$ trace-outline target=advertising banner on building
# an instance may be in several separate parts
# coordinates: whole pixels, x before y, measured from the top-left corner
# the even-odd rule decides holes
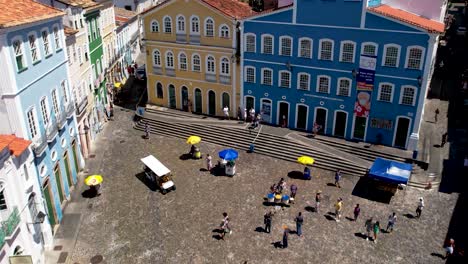
[[[356,75],[357,89],[357,96],[354,109],[356,116],[363,117],[368,117],[371,107],[371,98],[374,85],[375,74],[376,64],[376,57],[372,56],[360,55],[360,63],[359,70]]]

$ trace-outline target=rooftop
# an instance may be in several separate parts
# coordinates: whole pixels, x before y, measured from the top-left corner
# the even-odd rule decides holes
[[[443,33],[445,29],[444,24],[437,21],[432,20],[410,12],[392,7],[384,4],[368,8],[369,11],[391,18],[407,23],[426,30],[431,33]]]
[[[12,154],[17,157],[18,157],[28,148],[31,143],[31,141],[23,139],[23,138],[16,137],[15,135],[0,135],[0,151],[3,151],[7,146],[9,149],[11,154]]]
[[[127,10],[122,8],[116,7],[114,7],[115,18],[116,26],[120,26],[124,24],[134,17],[137,16],[137,12]]]
[[[66,26],[64,26],[64,33],[66,36],[70,36],[75,34],[79,32],[79,30],[76,30],[70,27]]]
[[[1,11],[0,14],[0,28],[6,28],[20,25],[35,22],[52,18],[62,16],[65,14],[61,11],[52,7],[42,4],[32,0],[0,0]]]
[[[86,8],[98,5],[99,3],[96,2],[92,0],[58,0],[56,1],[60,2],[73,6],[79,7]]]

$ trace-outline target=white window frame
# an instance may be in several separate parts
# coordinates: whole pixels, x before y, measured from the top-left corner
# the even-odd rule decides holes
[[[389,103],[393,103],[393,98],[395,89],[395,85],[391,83],[385,82],[379,84],[378,92],[377,101]],[[381,99],[382,91],[382,86],[385,85],[391,86],[390,100],[388,101],[383,100]]]
[[[51,94],[53,106],[53,108],[55,115],[58,115],[60,111],[60,105],[58,99],[58,92],[57,88],[56,88],[52,90]]]
[[[375,50],[375,54],[371,55],[372,56],[377,56],[378,54],[378,47],[379,45],[377,43],[373,42],[363,42],[361,45],[361,50],[360,54],[362,55],[366,55],[364,54],[365,46],[369,45],[374,46]]]
[[[403,66],[407,69],[414,70],[422,70],[425,56],[425,48],[421,46],[417,45],[411,45],[413,46],[408,46],[406,50],[405,66]],[[420,49],[421,51],[421,56],[418,68],[409,68],[409,60],[410,50],[412,49]]]
[[[32,63],[34,64],[41,61],[41,54],[38,43],[37,34],[34,32],[30,32],[27,37],[29,50],[30,51]],[[36,57],[36,59],[34,59],[33,52],[35,53]],[[31,37],[33,38],[33,42],[31,42]]]
[[[256,35],[252,33],[247,33],[243,36],[245,36],[245,41],[244,52],[248,52],[255,53],[256,51]],[[249,44],[247,40],[249,36],[253,37],[253,51],[249,51],[247,47],[249,46]]]
[[[179,70],[186,71],[188,70],[188,60],[187,55],[183,52],[179,52],[178,57],[178,62]],[[183,63],[182,60],[182,56],[185,56],[185,63]],[[183,65],[185,64],[185,68],[183,68]]]
[[[220,38],[229,39],[231,35],[230,32],[229,26],[226,24],[221,24],[219,27],[219,36]],[[227,36],[222,36],[225,35],[224,32],[225,31],[227,32]],[[224,28],[226,29],[223,29]]]
[[[297,75],[297,89],[300,90],[306,91],[310,91],[310,89],[311,75],[309,73],[303,72],[299,72]],[[307,87],[306,89],[302,89],[300,86],[301,82],[301,76],[303,75],[307,76],[308,80],[307,83]]]
[[[46,98],[45,96],[41,98],[40,103],[41,112],[44,124],[44,126],[47,126],[50,121],[50,111],[49,109],[47,97]],[[44,105],[43,103],[44,101]]]
[[[172,34],[173,30],[172,32],[172,19],[171,17],[166,15],[166,16],[163,17],[163,32],[168,34]],[[167,31],[168,28],[166,24],[166,19],[169,19],[169,25],[170,27],[169,26],[170,31]]]
[[[352,86],[353,84],[352,79],[345,77],[339,77],[337,81],[337,88],[336,95],[339,96],[345,96],[350,97],[351,93]],[[340,84],[342,80],[347,80],[349,82],[348,93],[345,95],[341,95],[340,92],[340,88],[341,88]]]
[[[67,103],[69,102],[68,91],[67,93],[68,87],[68,83],[64,79],[61,83],[61,87],[63,95],[63,100],[66,104]]]
[[[210,74],[216,74],[216,63],[215,56],[211,55],[207,55],[206,58],[206,72]],[[214,65],[211,67],[209,67],[209,63],[211,63]],[[209,69],[212,68],[212,70]]]
[[[290,71],[286,70],[280,70],[278,73],[278,87],[281,88],[291,88],[291,82],[292,76]],[[289,75],[288,84],[290,85],[286,86],[288,87],[282,86],[282,73],[288,73]]]
[[[319,42],[318,56],[319,60],[332,61],[334,60],[334,40],[330,39],[320,39]],[[331,54],[330,59],[323,59],[322,56],[322,48],[323,42],[327,42],[331,42]]]
[[[158,21],[156,20],[152,20],[150,24],[151,32],[154,33],[159,33],[160,31],[160,26]]]
[[[340,59],[339,57],[340,62],[347,63],[353,63],[355,62],[356,46],[356,42],[348,40],[344,40],[346,41],[341,41],[340,46]],[[343,60],[344,56],[344,45],[346,44],[352,44],[353,46],[352,56],[352,60],[350,61],[345,61]]]
[[[245,72],[244,74],[245,78],[245,82],[248,83],[255,83],[256,81],[256,68],[253,66],[245,66]],[[253,79],[252,81],[248,81],[249,79],[249,75],[247,74],[249,69],[253,70],[253,74],[252,79]]]
[[[220,58],[220,62],[219,64],[220,68],[219,69],[220,75],[227,76],[229,76],[231,72],[230,61],[228,57],[223,56],[223,57]],[[222,68],[227,67],[224,69]]]
[[[269,68],[262,68],[261,71],[261,84],[265,85],[272,86],[274,82],[273,75],[273,69]],[[264,73],[266,72],[264,71],[269,71],[271,74],[271,81],[270,83],[266,83],[264,82],[265,78]]]
[[[83,64],[83,60],[82,56],[81,47],[78,46],[76,52],[77,50],[78,60],[78,61],[80,65]]]
[[[262,34],[261,37],[261,53],[263,54],[274,55],[274,36],[270,34]],[[271,39],[271,53],[265,53],[265,41],[264,41],[266,37],[270,37]]]
[[[27,110],[26,115],[28,123],[29,133],[31,134],[31,138],[36,138],[39,134],[39,127],[37,121],[37,115],[36,110],[34,106],[32,106]],[[31,116],[29,115],[31,112]],[[30,126],[33,125],[33,127]],[[32,117],[32,120],[31,119]],[[31,123],[32,122],[32,125]]]
[[[152,58],[153,66],[157,66],[161,67],[161,53],[158,49],[154,49],[152,53]],[[159,63],[157,63],[155,57],[156,53],[159,53]]]
[[[180,14],[176,16],[176,33],[186,33],[186,21],[184,16]],[[182,22],[183,24],[183,29],[180,29],[179,27],[179,23]],[[180,22],[179,19],[182,19]]]
[[[60,33],[61,31],[58,25],[54,25],[52,29],[54,38],[55,49],[57,53],[59,51],[62,49],[62,45]]]
[[[408,85],[402,85],[400,90],[400,94],[399,103],[400,105],[413,106],[415,105],[418,89],[414,86]],[[402,103],[403,99],[403,95],[405,87],[406,88],[410,88],[414,90],[414,94],[412,102],[412,104],[404,104]]]
[[[280,36],[279,39],[279,55],[282,56],[293,56],[293,46],[294,46],[293,42],[293,38],[289,36]],[[290,54],[288,55],[283,54],[283,45],[282,40],[284,39],[289,39],[291,44],[289,48],[290,52]]]
[[[204,35],[207,37],[215,37],[215,22],[213,18],[209,17],[207,17],[204,22]],[[207,33],[208,31],[207,27],[208,25],[208,21],[211,21],[212,25],[212,35],[208,35]]]
[[[46,58],[51,55],[52,55],[51,45],[50,41],[49,32],[48,28],[42,28],[40,32],[41,38],[44,48],[44,55]],[[43,35],[44,31],[46,34],[46,36]]]
[[[17,72],[23,71],[24,70],[28,68],[27,60],[26,59],[25,54],[24,43],[23,39],[19,36],[15,36],[17,37],[12,38],[11,44],[12,42],[13,55],[14,55]],[[15,42],[19,42],[19,51],[22,53],[17,53],[21,55],[18,55],[16,53],[14,45]],[[20,56],[21,56],[21,62],[22,60],[23,67],[20,69],[17,63],[17,57]]]
[[[192,62],[192,66],[191,68],[193,72],[201,72],[202,68],[201,70],[201,57],[198,53],[194,53],[193,55],[192,53],[192,59],[191,57]],[[198,64],[195,63],[195,56],[198,56],[199,62]],[[200,68],[197,70],[195,68],[197,66]]]
[[[387,67],[398,68],[400,63],[401,47],[400,45],[395,44],[391,43],[393,44],[388,44],[384,45],[382,60],[382,66]],[[389,65],[385,65],[385,63],[387,55],[387,49],[391,47],[394,47],[398,49],[396,61],[396,65],[394,66]]]
[[[331,86],[331,77],[326,75],[318,75],[317,78],[316,88],[316,92],[322,94],[330,94]],[[321,89],[319,89],[320,85],[320,79],[323,78],[327,78],[328,80],[328,88],[326,93],[318,91]]]
[[[195,35],[200,35],[200,24],[201,22],[199,17],[194,15],[193,14],[190,18],[190,34]],[[198,31],[194,31],[194,19],[197,19],[198,20],[197,24],[198,22]]]
[[[167,52],[166,50],[165,57],[165,62],[166,68],[170,69],[174,69],[175,68],[174,53],[172,51],[168,50]],[[172,58],[172,66],[169,65],[169,61],[170,62],[168,55],[171,54]]]
[[[303,37],[298,40],[298,52],[297,56],[301,58],[307,58],[311,59],[313,56],[313,40],[311,38],[305,37]],[[303,41],[306,40],[310,41],[310,56],[301,56],[302,50],[302,41]]]

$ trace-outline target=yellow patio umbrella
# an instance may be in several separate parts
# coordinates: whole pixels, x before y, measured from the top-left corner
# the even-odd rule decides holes
[[[84,182],[85,182],[86,185],[91,186],[97,185],[103,182],[103,177],[100,175],[91,175],[86,178]]]
[[[201,137],[197,136],[193,136],[193,135],[189,137],[188,138],[186,142],[187,144],[191,144],[192,145],[197,144],[201,142]]]
[[[313,164],[315,160],[311,157],[307,156],[302,156],[297,159],[298,163],[305,165],[311,165]]]

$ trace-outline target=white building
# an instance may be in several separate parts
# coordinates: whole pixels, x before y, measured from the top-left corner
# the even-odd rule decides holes
[[[52,245],[52,235],[51,228],[45,214],[44,201],[38,181],[38,177],[34,163],[33,151],[30,148],[31,141],[25,140],[12,135],[0,135],[0,219],[1,223],[0,234],[0,264],[15,263],[44,263],[44,248]]]
[[[158,4],[158,0],[113,0],[114,6],[122,8],[130,11],[134,11],[138,13],[139,13],[154,5]]]

